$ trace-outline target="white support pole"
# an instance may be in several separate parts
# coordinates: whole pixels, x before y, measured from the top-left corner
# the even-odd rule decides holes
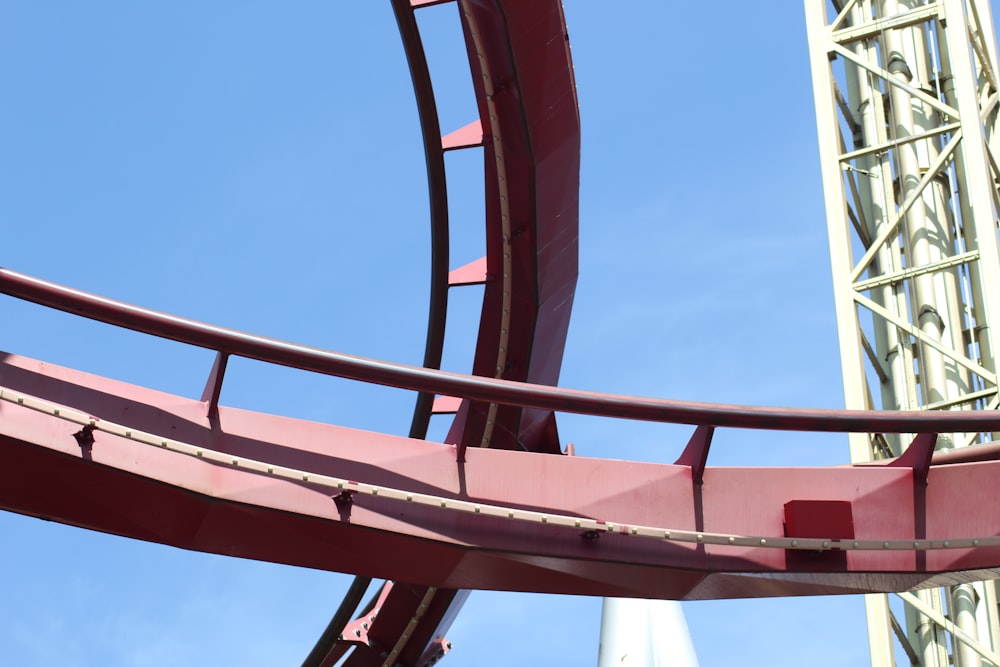
[[[698,667],[698,662],[685,618],[680,603],[675,601],[616,598],[605,598],[603,602],[598,667]]]

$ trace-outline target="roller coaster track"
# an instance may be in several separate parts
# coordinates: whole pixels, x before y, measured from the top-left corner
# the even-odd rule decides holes
[[[0,362],[0,508],[177,547],[356,574],[359,578],[305,664],[331,665],[353,648],[344,665],[429,665],[449,649],[443,635],[470,588],[683,599],[895,591],[1000,575],[1000,530],[997,447],[983,446],[945,455],[932,453],[937,432],[1000,431],[997,413],[879,413],[728,406],[576,391],[556,387],[576,280],[579,120],[565,25],[558,0],[462,0],[458,3],[480,114],[479,120],[443,138],[414,12],[440,1],[393,0],[421,114],[431,202],[432,240],[431,301],[424,363],[419,367],[372,360],[259,337],[102,298],[1,268],[0,292],[39,304],[218,353],[201,400],[174,396],[10,354]],[[419,392],[408,438],[249,412],[218,404],[227,362],[233,356]],[[715,429],[726,428],[917,434],[904,456],[884,464],[825,468],[718,468],[706,466]],[[672,466],[563,456],[554,412],[689,424],[694,430],[683,455]],[[487,240],[485,260],[449,273],[445,151],[481,145],[484,160]],[[440,367],[449,285],[485,284],[472,376],[443,372]],[[423,441],[436,396],[462,399],[445,444]],[[392,580],[357,612],[370,576]]]

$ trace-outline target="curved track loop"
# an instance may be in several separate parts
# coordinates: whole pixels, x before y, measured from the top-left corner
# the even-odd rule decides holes
[[[443,352],[448,301],[449,249],[449,217],[446,172],[439,119],[428,67],[415,17],[408,0],[391,0],[409,66],[419,113],[427,174],[430,204],[431,252],[430,286],[427,330],[423,367],[440,369]],[[418,396],[414,410],[409,435],[414,438],[426,438],[435,394],[422,391]]]
[[[479,107],[486,180],[486,286],[473,369],[480,376],[556,384],[576,279],[577,189],[579,162],[579,119],[560,2],[458,2]],[[345,664],[418,663],[444,650],[433,642],[445,629],[464,598],[464,593],[395,583],[378,607],[378,622],[365,627],[368,641],[330,641],[354,606],[346,599],[304,665],[332,664],[351,646],[358,647]],[[421,120],[429,186],[432,249],[430,302],[424,368],[439,368],[443,349],[448,286],[448,210],[442,139],[430,77],[414,14],[417,7],[443,3],[433,0],[392,0],[410,67]],[[304,368],[293,346],[262,347],[235,332],[224,332],[225,343],[214,336],[221,331],[54,288],[47,297],[28,286],[33,280],[9,272],[4,276],[10,293],[113,323],[217,349],[217,362],[203,396],[209,418],[219,422],[218,401],[228,356],[238,354]],[[560,451],[552,410],[467,399],[463,400],[448,440],[458,445],[459,459],[468,445],[555,452]],[[409,435],[413,438],[425,438],[436,390],[436,387],[419,392]],[[393,647],[382,656],[364,649],[375,645]],[[351,588],[356,592],[366,580],[359,578]]]
[[[439,369],[442,361],[447,313],[449,280],[449,216],[444,154],[438,113],[429,70],[413,8],[409,0],[391,0],[409,68],[419,112],[427,175],[430,206],[431,250],[430,286],[427,330],[423,367]],[[303,662],[301,667],[322,667],[334,664],[355,648],[344,667],[356,667],[383,662],[372,658],[377,651],[379,636],[402,638],[406,634],[406,640],[399,653],[411,645],[426,653],[434,635],[447,631],[447,625],[441,622],[445,614],[423,615],[416,630],[406,633],[408,622],[417,615],[413,599],[402,587],[389,588],[386,601],[380,597],[388,582],[380,589],[379,602],[389,602],[385,615],[381,613],[384,603],[374,610],[375,600],[363,610],[357,638],[347,628],[362,597],[372,578],[356,575],[347,593],[312,650]],[[426,439],[433,410],[434,393],[422,392],[417,396],[408,437]],[[463,599],[454,590],[440,594],[439,607],[459,609]],[[389,612],[401,597],[403,606],[413,609],[394,615]],[[363,632],[366,641],[359,641]]]
[[[576,275],[579,121],[563,17],[557,0],[462,0],[458,3],[480,111],[486,179],[487,278],[472,377],[434,371],[440,364],[447,299],[447,200],[441,133],[413,10],[438,0],[393,0],[421,112],[431,198],[433,282],[424,368],[378,362],[255,337],[103,299],[0,269],[0,291],[38,303],[217,351],[219,359],[202,401],[184,399],[8,355],[0,367],[0,506],[14,511],[187,548],[394,579],[340,632],[360,596],[362,578],[306,664],[331,664],[354,646],[346,666],[429,664],[449,648],[441,636],[462,601],[462,587],[685,599],[898,590],[1000,573],[1000,519],[983,510],[1000,499],[994,483],[1000,462],[931,467],[935,432],[1000,430],[996,413],[878,413],[767,409],[697,404],[556,389]],[[227,357],[232,354],[324,373],[420,391],[409,439],[251,413],[217,405]],[[722,469],[705,467],[714,428],[722,426],[803,430],[920,432],[905,456],[887,465],[822,469]],[[539,455],[560,453],[553,410],[699,425],[682,457],[674,466]],[[447,445],[423,442],[434,394],[463,397]],[[983,491],[972,505],[964,491],[972,484]]]
[[[478,375],[555,385],[558,379],[576,279],[577,212],[580,134],[577,104],[561,3],[521,2],[458,2],[479,110],[478,129],[483,147],[486,205],[486,284],[472,372]],[[369,615],[368,637],[350,657],[345,665],[433,663],[448,648],[443,636],[466,597],[466,592],[395,582],[381,601],[377,615]],[[432,3],[392,0],[409,64],[421,119],[431,202],[432,244],[432,288],[425,367],[440,367],[447,297],[447,201],[444,150],[433,91],[414,12],[415,6]],[[480,402],[464,399],[446,441],[456,444],[460,461],[469,445],[561,453],[552,411]],[[409,437],[425,437],[432,394],[420,393]],[[333,664],[341,651],[332,651],[324,664]]]

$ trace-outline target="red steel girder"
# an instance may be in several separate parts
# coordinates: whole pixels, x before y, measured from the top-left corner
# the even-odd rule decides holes
[[[457,463],[451,446],[221,407],[215,428],[202,403],[11,356],[0,367],[4,398],[0,406],[0,507],[103,531],[210,552],[409,581],[424,586],[690,599],[902,590],[1000,574],[1000,518],[993,509],[1000,498],[995,479],[1000,463],[988,462],[932,467],[924,485],[909,466],[848,466],[828,468],[705,468],[702,485],[696,484],[688,467],[470,448],[466,462]],[[850,503],[857,549],[838,544],[847,555],[815,548],[806,570],[789,550],[745,541],[783,537],[786,503],[828,499]],[[333,501],[337,488],[248,470],[250,460],[338,478],[383,489],[383,495],[358,492],[346,514]],[[54,416],[50,408],[73,396],[75,409],[99,419],[92,447],[81,447],[74,435],[81,425],[68,421],[69,405]],[[220,453],[215,461],[137,442],[140,432]],[[630,533],[630,526],[703,532],[708,542],[647,539]],[[487,515],[490,507],[583,520],[584,528]],[[487,514],[438,507],[438,500],[482,504]],[[436,499],[430,505],[387,497],[391,489]],[[46,401],[43,411],[17,403],[20,394]],[[954,548],[919,549],[926,540],[955,541]],[[134,431],[134,435],[101,431],[104,422]],[[595,521],[613,528],[608,533],[585,529]],[[711,542],[718,536],[738,536],[733,544]]]
[[[559,0],[462,0],[459,5],[482,127],[486,202],[487,277],[473,369],[475,375],[550,385],[558,382],[578,273],[578,206],[580,155],[580,120],[565,21]],[[450,439],[462,448],[480,446],[484,441],[493,448],[561,453],[552,411],[469,401],[460,409]]]

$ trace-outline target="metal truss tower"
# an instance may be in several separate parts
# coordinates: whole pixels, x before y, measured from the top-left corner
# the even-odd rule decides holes
[[[912,410],[996,410],[1000,404],[996,362],[1000,320],[1000,261],[997,226],[1000,149],[997,134],[999,68],[990,5],[982,0],[806,0],[806,10],[846,403],[848,408]],[[894,647],[901,647],[911,665],[942,666],[1000,665],[996,583],[976,582],[948,588],[905,593],[891,603],[887,595],[866,596],[872,665],[896,665]],[[904,436],[850,435],[851,456],[853,463],[898,456],[909,440]],[[937,450],[962,448],[997,439],[997,433],[955,434],[938,434]]]

